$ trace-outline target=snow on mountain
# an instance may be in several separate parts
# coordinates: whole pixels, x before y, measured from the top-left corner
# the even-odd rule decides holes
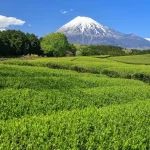
[[[104,26],[100,24],[94,20],[90,18],[86,17],[81,17],[79,16],[77,17],[57,30],[57,32],[62,32],[68,34],[77,34],[94,35],[109,36],[113,36],[114,32],[116,32],[116,34],[121,35],[121,33],[113,30],[114,29],[111,29],[106,26]]]
[[[115,30],[103,25],[92,19],[88,17],[83,17],[79,16],[74,19],[57,30],[56,32],[60,32],[66,35],[70,43],[74,43],[86,45],[94,44],[96,45],[101,44],[108,45],[112,45],[121,46],[127,48],[145,49],[149,49],[150,47],[150,42],[147,40],[143,38],[139,37],[134,34],[125,34]]]
[[[145,38],[146,40],[150,41],[150,38]]]

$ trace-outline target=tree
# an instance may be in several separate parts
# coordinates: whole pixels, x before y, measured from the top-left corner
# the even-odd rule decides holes
[[[48,56],[53,56],[58,57],[65,56],[67,51],[69,50],[69,44],[67,40],[67,38],[64,34],[57,32],[58,33],[53,33],[49,34],[42,38],[41,43],[41,47],[44,52],[44,54],[46,54]]]
[[[8,56],[10,49],[10,45],[9,47],[10,44],[8,39],[6,35],[5,33],[4,35],[4,31],[1,32],[0,30],[0,56]]]
[[[6,30],[8,31],[4,31],[0,32],[0,56],[19,56],[29,54],[42,54],[42,52],[40,46],[40,41],[36,35],[27,33],[26,35],[25,33],[18,30]]]
[[[18,30],[19,31],[13,30],[6,30],[8,31],[4,31],[0,32],[0,38],[3,44],[2,48],[1,46],[2,51],[2,55],[7,56],[17,56],[25,54],[28,48],[29,48],[28,45],[27,39],[25,34],[22,32]]]
[[[29,44],[29,50],[28,52],[31,56],[31,54],[40,54],[41,52],[40,41],[36,35],[35,34],[31,34],[27,33],[26,36],[28,40]]]
[[[11,48],[10,55],[18,56],[21,55],[26,54],[29,48],[28,40],[24,32],[23,32],[19,30],[18,31],[16,30],[8,30],[3,32],[7,32],[4,34],[7,34],[7,37],[9,41],[10,45],[10,50]]]
[[[71,52],[74,57],[76,54],[77,49],[76,48],[74,45],[75,44],[69,44],[69,48],[68,52]]]

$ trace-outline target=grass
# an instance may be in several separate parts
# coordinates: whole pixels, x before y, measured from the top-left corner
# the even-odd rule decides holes
[[[150,54],[145,54],[147,55],[139,55],[127,56],[113,57],[109,58],[110,60],[114,60],[120,62],[131,64],[137,64],[150,65]]]
[[[80,110],[80,109],[69,111],[61,111],[57,113],[48,115],[33,116],[31,117],[27,116],[16,119],[16,118],[5,121],[0,121],[1,132],[2,130],[1,139],[2,143],[1,145],[1,149],[15,149],[13,148],[22,149],[34,149],[38,150],[45,149],[49,150],[50,149],[103,149],[101,150],[110,149],[149,149],[150,145],[149,143],[150,139],[149,133],[150,119],[149,121],[150,113],[150,103],[148,100],[143,102],[136,102],[123,105],[113,106],[109,107],[105,107],[101,109],[95,108],[94,107]]]
[[[123,78],[136,79],[149,83],[150,83],[150,66],[146,65],[141,65],[136,66],[133,64],[128,64],[108,59],[104,59],[98,58],[94,56],[95,57],[77,57],[57,58],[41,58],[24,60],[20,59],[12,59],[3,61],[0,63],[7,64],[15,65],[28,66],[34,66],[47,67],[49,68],[58,69],[73,70],[79,72],[86,72],[94,74],[104,74],[111,77]],[[114,57],[110,59],[114,59],[116,58],[120,59],[123,59],[127,57],[128,58],[129,57],[131,62],[132,58],[132,56],[123,56],[121,57]],[[140,61],[140,56],[139,55],[135,56],[133,56],[133,58],[136,58],[137,57],[137,60]],[[148,56],[150,55],[141,55],[143,58]],[[142,63],[144,62],[142,61],[141,61]]]
[[[38,150],[63,149],[61,150],[72,149],[76,150],[97,149],[103,150],[110,149],[141,149],[145,150],[150,148],[150,137],[149,133],[150,123],[149,119],[150,115],[150,87],[149,83],[150,79],[150,70],[149,66],[143,65],[124,64],[124,63],[102,58],[88,57],[69,57],[65,58],[48,58],[16,59],[5,60],[0,62],[0,146],[0,150],[19,149],[17,150],[27,149]]]

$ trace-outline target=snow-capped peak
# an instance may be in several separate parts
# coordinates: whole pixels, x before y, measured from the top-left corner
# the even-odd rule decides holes
[[[145,38],[146,40],[150,41],[150,38]]]
[[[109,32],[107,31],[110,30],[108,27],[102,25],[96,21],[88,17],[83,17],[79,16],[77,17],[68,23],[63,26],[59,29],[58,28],[57,32],[60,32],[72,34],[79,34],[94,35],[92,34],[97,35],[103,35]]]
[[[88,28],[89,29],[93,29],[95,27],[100,28],[104,31],[102,32],[106,32],[106,27],[105,27],[94,20],[88,17],[83,17],[79,16],[77,17],[65,25],[65,27],[74,27],[74,28],[78,26],[80,26],[83,33],[84,31],[84,30]]]
[[[56,32],[60,32],[66,35],[69,42],[72,43],[80,44],[84,45],[88,45],[92,44],[97,45],[101,44],[106,45],[114,45],[121,46],[127,48],[149,49],[150,47],[150,42],[145,39],[144,39],[133,34],[125,34],[115,30],[103,25],[92,19],[88,17],[83,17],[79,16],[74,19],[57,30]]]

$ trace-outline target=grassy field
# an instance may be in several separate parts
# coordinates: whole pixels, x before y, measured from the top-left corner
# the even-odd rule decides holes
[[[65,150],[69,149],[78,150],[95,150],[120,149],[129,150],[133,149],[140,150],[145,150],[150,149],[150,84],[150,66],[146,65],[141,61],[142,65],[128,64],[116,61],[115,59],[121,59],[121,57],[108,58],[86,57],[68,57],[64,58],[55,58],[11,59],[0,61],[0,146],[0,150],[8,150],[12,149],[16,150]],[[135,56],[131,57],[131,61],[136,60],[140,62],[140,56]],[[147,55],[143,55],[142,58],[147,57]],[[127,56],[127,60],[129,60],[129,56]],[[125,60],[124,56],[121,60]]]
[[[120,62],[131,64],[139,64],[150,65],[150,54],[146,54],[148,55],[140,55],[126,56],[115,57],[111,57],[110,60],[114,60]]]

